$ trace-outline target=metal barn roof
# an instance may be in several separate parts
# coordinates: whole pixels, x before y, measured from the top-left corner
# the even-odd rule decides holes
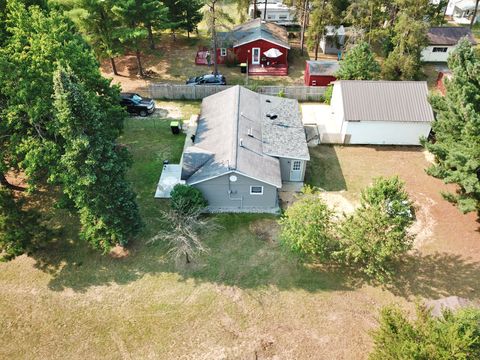
[[[370,81],[342,80],[336,82],[334,86],[340,86],[343,99],[344,112],[346,121],[381,121],[404,122],[432,122],[434,118],[433,110],[428,101],[428,89],[426,81]]]

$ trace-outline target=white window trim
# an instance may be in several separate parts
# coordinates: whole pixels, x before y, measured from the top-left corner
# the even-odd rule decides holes
[[[264,191],[264,187],[262,186],[250,186],[250,195],[263,195]],[[257,187],[261,188],[261,192],[257,193],[259,192],[252,192],[252,188],[255,188],[253,187]]]
[[[261,60],[261,48],[257,47],[253,47],[255,48],[252,48],[252,65],[259,64],[260,64]],[[255,50],[258,50],[258,61],[254,61],[254,54]]]
[[[221,48],[220,51],[220,56],[224,57],[227,56],[227,49],[225,48]]]

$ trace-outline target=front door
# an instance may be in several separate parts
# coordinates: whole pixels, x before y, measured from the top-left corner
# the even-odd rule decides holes
[[[290,181],[302,181],[302,161],[298,160],[292,160],[291,163],[290,177]]]
[[[252,64],[260,64],[260,48],[252,48]]]

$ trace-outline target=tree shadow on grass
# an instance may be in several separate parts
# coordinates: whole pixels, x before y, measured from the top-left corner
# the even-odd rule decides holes
[[[49,288],[54,291],[62,291],[67,288],[77,292],[84,292],[93,286],[123,285],[132,283],[146,276],[170,276],[175,281],[193,281],[197,284],[212,283],[246,289],[255,289],[273,286],[281,290],[301,289],[310,292],[337,291],[354,291],[369,281],[353,270],[324,266],[317,264],[305,265],[294,256],[284,251],[276,241],[267,241],[263,240],[250,231],[249,225],[260,218],[276,221],[274,217],[255,214],[241,215],[217,215],[222,230],[205,240],[210,252],[197,258],[193,264],[177,266],[166,255],[168,249],[164,243],[160,242],[150,245],[137,241],[131,249],[130,256],[121,260],[99,254],[70,234],[56,240],[55,248],[33,254],[38,268],[52,275]],[[480,264],[472,262],[457,255],[445,253],[424,255],[417,252],[404,258],[399,266],[392,282],[383,287],[395,295],[409,299],[419,297],[434,299],[454,295],[473,300],[480,298]]]
[[[480,263],[470,261],[459,255],[447,253],[435,253],[426,255],[417,252],[404,258],[398,269],[393,282],[385,287],[394,294],[405,298],[420,297],[431,299],[436,299],[448,296],[457,296],[473,300],[480,298]]]

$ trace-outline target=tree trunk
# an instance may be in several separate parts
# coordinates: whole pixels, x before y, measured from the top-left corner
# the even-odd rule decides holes
[[[301,50],[301,54],[302,56],[304,54],[304,50],[305,34],[307,18],[308,6],[308,0],[304,0],[303,18],[302,22],[301,31],[301,37],[300,42]]]
[[[151,50],[155,50],[155,45],[153,33],[152,27],[151,25],[147,25],[146,28],[147,28],[148,36],[149,45]]]
[[[190,31],[187,31],[187,38],[190,39]]]
[[[110,57],[111,66],[113,71],[114,75],[118,75],[118,72],[116,66],[115,59],[112,57]]]
[[[212,27],[213,47],[214,47],[213,52],[214,73],[216,75],[218,74],[217,53],[217,35],[216,30],[215,5],[216,1],[212,2],[211,10],[212,14]]]
[[[138,71],[138,76],[142,77],[143,79],[144,75],[143,69],[141,61],[141,56],[140,52],[137,47],[135,52],[136,56]]]
[[[470,29],[472,29],[475,23],[475,20],[477,16],[478,7],[479,7],[480,0],[477,0],[475,4],[474,12],[472,16],[472,19],[470,25]]]
[[[320,36],[321,35],[317,34],[315,40],[315,60],[318,60],[318,54],[319,48]]]
[[[189,256],[187,252],[185,252],[186,259],[186,263],[189,264],[191,262]]]
[[[254,10],[253,19],[255,19],[257,15],[257,2],[258,1],[254,0]]]

